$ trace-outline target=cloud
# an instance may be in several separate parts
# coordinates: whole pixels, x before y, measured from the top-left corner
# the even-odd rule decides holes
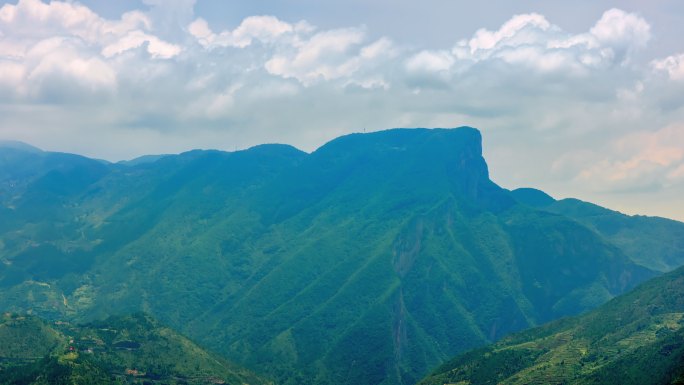
[[[639,132],[630,134],[622,138],[612,145],[606,156],[580,172],[575,178],[581,183],[586,183],[597,189],[629,191],[636,191],[668,188],[674,185],[684,185],[684,126],[680,124],[673,124],[652,132]]]
[[[661,59],[653,60],[651,63],[652,68],[657,72],[664,72],[668,75],[670,79],[677,81],[684,81],[684,54],[677,54],[679,55],[674,55]]]
[[[20,0],[16,5],[6,4],[0,8],[0,64],[5,71],[0,72],[0,84],[14,86],[6,88],[4,99],[44,102],[49,100],[61,104],[69,100],[80,101],[102,92],[111,93],[117,88],[118,79],[121,73],[137,68],[136,64],[125,60],[119,60],[113,57],[142,47],[148,54],[149,59],[170,59],[180,54],[181,47],[163,40],[151,33],[152,22],[149,16],[139,11],[124,13],[119,20],[106,20],[86,7],[77,3],[55,1],[44,3],[38,0]]]
[[[79,42],[66,38],[55,37],[43,40],[33,46],[26,54],[26,62],[30,64],[30,70],[24,79],[29,83],[40,88],[48,87],[52,84],[62,85],[67,82],[74,81],[87,89],[94,90],[114,87],[116,83],[116,76],[114,70],[106,63],[97,56],[89,56],[81,52]]]
[[[650,38],[650,26],[641,16],[616,9],[612,9],[605,12],[599,21],[587,33],[573,34],[565,32],[559,27],[549,22],[544,16],[534,13],[514,16],[497,30],[480,29],[469,39],[462,39],[452,49],[450,58],[444,51],[436,52],[422,51],[412,58],[409,62],[437,63],[437,57],[441,65],[432,66],[433,70],[442,71],[445,64],[462,63],[458,69],[481,62],[501,61],[509,65],[518,66],[542,72],[568,71],[569,74],[582,75],[593,69],[624,63],[634,51],[644,47]]]
[[[621,61],[625,59],[626,55],[635,49],[644,47],[651,38],[650,29],[650,25],[640,16],[617,9],[610,9],[604,13],[600,20],[591,28],[590,33],[597,39],[599,43],[614,50],[616,58]]]
[[[114,42],[104,47],[100,53],[107,58],[117,55],[132,49],[138,48],[144,45],[152,58],[157,58],[168,59],[178,55],[181,51],[181,47],[164,41],[154,36],[139,30],[135,30],[129,32]]]
[[[469,41],[462,41],[459,45],[468,47],[472,56],[479,51],[486,53],[490,52],[498,47],[507,46],[516,46],[539,43],[539,36],[538,32],[545,32],[551,29],[552,25],[548,22],[544,16],[534,13],[530,14],[516,15],[502,25],[500,29],[496,31],[491,31],[484,29],[479,29]]]
[[[147,13],[152,27],[159,36],[165,39],[177,39],[182,38],[185,32],[184,27],[193,19],[194,13],[194,6],[197,0],[143,0],[143,3],[151,7]]]
[[[188,30],[197,40],[202,46],[209,49],[219,47],[233,47],[244,48],[252,44],[254,40],[264,43],[272,42],[284,34],[291,33],[303,25],[295,26],[279,20],[272,16],[252,16],[243,20],[241,24],[233,30],[225,30],[217,34],[212,31],[204,19],[198,18],[188,26]]]
[[[193,38],[199,47],[187,44],[188,39],[168,32],[175,24],[193,18],[194,0],[147,0],[150,10],[128,12],[118,20],[105,20],[83,5],[56,1],[47,4],[37,0],[21,0],[15,5],[7,4],[0,9],[0,49],[8,70],[2,83],[15,85],[17,76],[31,74],[33,63],[25,60],[26,51],[52,36],[64,36],[75,41],[64,55],[65,62],[74,63],[70,70],[44,64],[38,72],[54,69],[61,76],[80,79],[76,83],[91,89],[106,86],[114,89],[119,79],[142,79],[142,73],[154,78],[174,70],[165,63],[154,64],[154,60],[180,59],[178,66],[186,77],[177,80],[180,89],[187,89],[205,78],[237,77],[247,88],[256,86],[271,76],[295,80],[305,87],[325,83],[332,87],[360,86],[365,89],[385,90],[403,84],[412,92],[428,89],[450,89],[479,81],[484,72],[508,78],[520,71],[532,71],[542,76],[553,74],[566,78],[585,76],[622,62],[629,53],[647,43],[651,28],[640,16],[615,9],[608,10],[587,33],[570,35],[538,13],[517,15],[495,30],[480,29],[470,38],[459,41],[451,49],[414,51],[400,47],[386,37],[370,41],[363,26],[320,31],[305,21],[288,22],[266,15],[247,17],[233,29],[214,32],[204,19],[197,18],[175,29]],[[102,76],[91,76],[74,68],[85,69],[96,66],[104,71]],[[224,84],[214,91],[217,98],[230,84]],[[176,36],[175,41],[164,40],[161,36]],[[199,63],[203,68],[193,68],[192,61]],[[654,67],[662,68],[665,64],[655,63]],[[33,78],[25,77],[23,81],[30,83]]]
[[[20,0],[16,5],[6,4],[0,8],[0,25],[7,31],[11,31],[13,37],[24,38],[41,38],[53,34],[60,34],[65,32],[88,41],[97,40],[102,26],[102,20],[87,7],[76,4],[60,2],[54,2],[46,4],[38,0]]]
[[[297,43],[289,47],[283,47],[282,52],[278,53],[265,63],[265,68],[269,73],[289,78],[295,78],[306,84],[322,80],[330,80],[351,75],[358,70],[363,63],[358,53],[351,51],[359,51],[364,38],[364,31],[354,28],[349,28],[319,32],[308,39]]]
[[[407,60],[406,67],[409,72],[437,72],[448,71],[452,67],[456,60],[452,55],[445,51],[422,51]]]
[[[303,20],[296,23],[288,23],[271,16],[252,16],[245,18],[234,30],[224,30],[218,33],[214,32],[203,18],[198,18],[188,26],[188,31],[202,47],[209,51],[230,48],[248,49],[257,42],[262,46],[253,48],[255,51],[266,49],[264,63],[252,63],[263,67],[269,74],[288,79],[295,79],[305,86],[309,86],[318,82],[334,80],[342,78],[349,79],[345,84],[356,84],[366,88],[374,88],[381,83],[383,88],[386,83],[379,74],[368,77],[362,76],[358,79],[350,79],[352,75],[359,74],[361,69],[377,68],[377,63],[397,55],[397,51],[390,39],[384,37],[368,43],[365,29],[353,27],[321,31],[316,31],[315,27]]]

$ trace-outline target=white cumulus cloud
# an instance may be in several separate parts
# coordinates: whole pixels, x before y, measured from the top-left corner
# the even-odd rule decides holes
[[[292,33],[298,27],[279,20],[272,16],[252,16],[243,20],[241,24],[233,30],[225,30],[217,34],[212,31],[205,19],[199,18],[192,22],[188,27],[189,32],[195,37],[200,44],[206,48],[223,47],[235,47],[244,48],[252,44],[254,40],[267,43],[272,42],[282,35],[288,33]]]
[[[138,69],[135,63],[109,60],[114,56],[143,46],[151,59],[169,59],[179,55],[181,46],[164,41],[152,33],[152,23],[148,15],[140,11],[134,11],[123,14],[119,20],[108,20],[101,17],[85,6],[77,3],[56,1],[47,3],[37,0],[21,0],[16,4],[5,4],[0,9],[0,62],[5,70],[0,73],[0,83],[15,86],[4,97],[17,100],[52,100],[62,103],[69,99],[82,100],[94,92],[116,90],[119,76],[123,72]]]
[[[644,47],[651,38],[650,25],[641,17],[633,13],[628,13],[619,9],[610,9],[604,13],[599,21],[591,28],[590,33],[601,43],[617,49],[628,50],[633,48]]]
[[[684,54],[678,54],[669,56],[663,59],[658,59],[651,62],[651,64],[654,70],[664,72],[668,75],[670,79],[678,81],[684,81]]]
[[[270,74],[277,75],[287,78],[294,78],[307,85],[320,81],[332,80],[340,78],[348,78],[352,76],[365,66],[374,66],[377,60],[390,57],[394,54],[391,42],[384,38],[367,45],[363,45],[366,39],[364,30],[357,28],[346,28],[319,32],[307,38],[295,40],[291,45],[280,47],[279,51],[265,63],[265,68]]]

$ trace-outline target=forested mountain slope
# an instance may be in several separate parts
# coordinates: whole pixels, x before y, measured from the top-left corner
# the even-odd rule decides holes
[[[684,267],[648,281],[633,291],[616,298],[584,316],[564,319],[508,337],[493,345],[466,353],[445,364],[420,383],[421,385],[462,384],[549,384],[554,383],[577,384],[684,384]]]
[[[310,154],[282,145],[265,145],[239,152],[195,151],[134,164],[109,164],[79,157],[48,171],[34,171],[9,194],[3,192],[0,231],[0,309],[16,311],[31,310],[44,316],[87,320],[143,310],[232,359],[287,384],[406,384],[415,382],[446,359],[465,350],[491,342],[514,331],[593,308],[655,275],[655,264],[643,263],[661,258],[657,251],[636,257],[629,248],[574,217],[525,203],[491,181],[481,151],[481,133],[465,127],[456,129],[400,129],[339,137]],[[24,152],[24,157],[47,155]]]

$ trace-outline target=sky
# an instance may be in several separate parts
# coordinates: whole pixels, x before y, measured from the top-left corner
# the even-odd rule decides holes
[[[673,0],[484,1],[438,0],[278,0],[104,0],[64,1],[17,0],[0,2],[0,139],[20,140],[47,150],[69,152],[115,161],[147,154],[176,153],[197,148],[212,148],[231,151],[263,143],[287,143],[309,152],[339,135],[399,127],[455,127],[466,125],[480,129],[492,179],[504,188],[537,187],[557,198],[574,197],[630,214],[655,215],[684,220],[684,42],[684,2]]]

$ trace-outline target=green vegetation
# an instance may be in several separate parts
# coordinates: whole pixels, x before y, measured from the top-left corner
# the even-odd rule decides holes
[[[481,151],[480,132],[466,127],[457,129],[402,129],[337,138],[309,155],[284,145],[266,145],[239,152],[196,151],[126,164],[109,164],[78,157],[45,162],[50,153],[22,153],[27,172],[0,179],[10,192],[0,196],[0,309],[80,322],[143,311],[237,363],[274,378],[281,384],[402,384],[415,382],[451,356],[540,323],[592,309],[656,274],[620,244],[577,219],[523,203],[491,181]],[[638,255],[642,262],[660,257],[647,251]]]
[[[506,338],[491,346],[466,353],[443,365],[421,383],[421,385],[452,384],[665,384],[681,383],[684,378],[684,267],[651,280],[625,295],[616,298],[588,314],[579,317],[563,319]]]
[[[159,325],[147,315],[141,314],[125,317],[113,317],[106,320],[78,326],[60,322],[50,325],[35,316],[5,314],[0,325],[0,384],[155,384],[268,384],[265,380],[200,348],[189,340],[170,329]]]

